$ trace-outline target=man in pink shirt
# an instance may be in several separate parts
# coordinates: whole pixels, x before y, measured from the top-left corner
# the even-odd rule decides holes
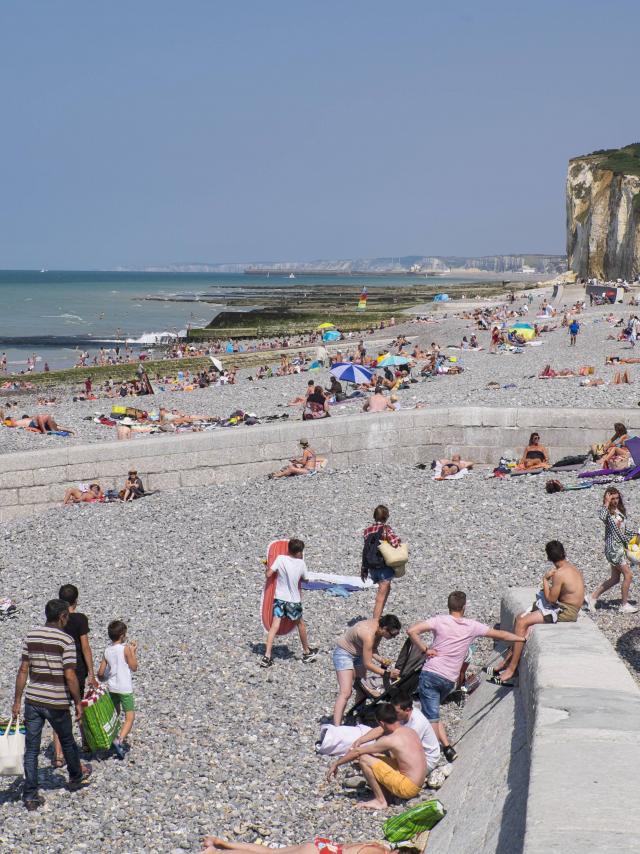
[[[413,643],[427,655],[419,681],[419,693],[423,712],[431,724],[442,746],[442,751],[448,762],[454,761],[458,755],[450,744],[444,727],[440,722],[440,704],[454,689],[463,663],[471,645],[478,636],[507,641],[524,641],[525,638],[509,632],[492,629],[487,625],[464,617],[466,593],[454,590],[448,597],[448,615],[439,615],[411,626],[407,632]],[[420,636],[431,631],[434,639],[431,647],[426,647]]]

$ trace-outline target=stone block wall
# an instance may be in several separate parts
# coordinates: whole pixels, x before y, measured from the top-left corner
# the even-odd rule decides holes
[[[640,410],[579,410],[454,407],[335,417],[314,422],[289,421],[285,423],[222,429],[204,433],[146,437],[124,442],[111,441],[78,446],[67,439],[54,449],[0,455],[0,521],[27,514],[61,502],[66,487],[95,479],[105,488],[122,487],[129,468],[136,468],[151,491],[206,485],[263,476],[279,467],[296,452],[299,437],[308,437],[319,454],[328,456],[331,468],[344,468],[360,464],[393,463],[409,465],[457,452],[479,464],[494,465],[507,449],[519,454],[533,429],[539,431],[553,458],[586,451],[590,445],[611,436],[613,421],[623,420],[632,432],[640,432]]]

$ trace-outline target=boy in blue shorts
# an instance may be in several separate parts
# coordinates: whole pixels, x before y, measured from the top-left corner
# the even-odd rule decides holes
[[[318,648],[309,648],[306,626],[302,618],[303,611],[300,592],[300,582],[308,577],[308,570],[303,558],[304,542],[298,539],[290,539],[288,545],[288,554],[278,556],[270,568],[266,567],[265,574],[267,578],[277,574],[275,597],[273,605],[273,620],[267,636],[265,654],[260,663],[261,667],[267,668],[273,666],[272,647],[283,617],[288,618],[296,624],[303,649],[303,664],[313,661],[317,655]]]

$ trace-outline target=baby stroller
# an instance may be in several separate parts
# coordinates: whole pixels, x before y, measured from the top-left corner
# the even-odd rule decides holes
[[[417,691],[420,674],[425,661],[426,655],[407,638],[402,647],[394,666],[401,674],[393,681],[388,672],[384,674],[381,693],[377,696],[372,696],[368,687],[360,682],[356,682],[357,695],[361,697],[346,714],[344,721],[346,725],[354,725],[359,722],[376,727],[375,708],[378,703],[387,702],[396,694],[401,693],[413,696]]]

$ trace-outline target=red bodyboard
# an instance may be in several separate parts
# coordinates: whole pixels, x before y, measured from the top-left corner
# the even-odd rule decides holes
[[[273,606],[275,595],[277,575],[275,574],[266,579],[262,595],[261,604],[261,616],[264,629],[268,632],[272,624],[273,618]],[[278,556],[288,554],[288,539],[272,541],[269,545],[267,551],[267,567],[271,567],[273,563]],[[285,617],[281,619],[280,626],[277,633],[279,636],[289,634],[296,627],[296,623]]]

